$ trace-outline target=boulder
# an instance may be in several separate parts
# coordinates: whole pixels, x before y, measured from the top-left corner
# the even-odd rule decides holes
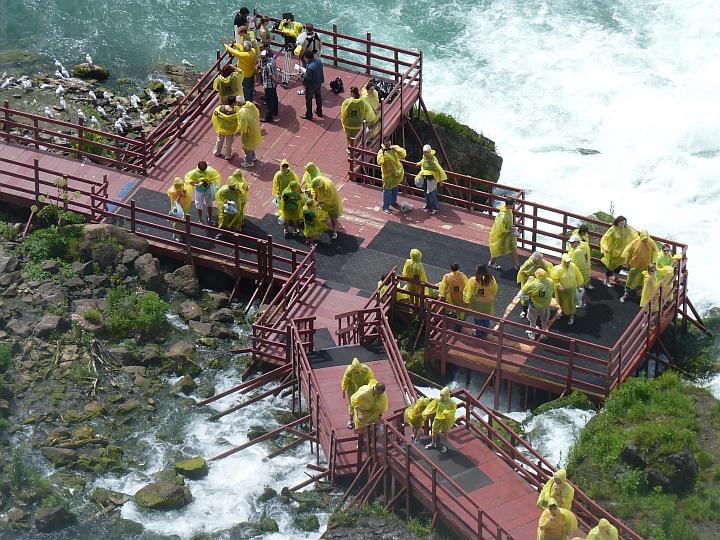
[[[18,319],[11,319],[6,326],[7,329],[18,337],[23,339],[28,337],[31,333],[31,329],[29,325],[23,321]]]
[[[270,432],[270,430],[263,426],[257,425],[253,425],[248,429],[246,434],[249,441],[251,441],[266,434]]]
[[[172,482],[166,481],[162,481],[149,484],[139,490],[134,496],[136,504],[144,508],[153,509],[179,509],[189,504],[192,500],[191,492],[187,486],[180,486]]]
[[[0,275],[0,287],[6,287],[12,284],[16,284],[17,282],[21,280],[22,275],[20,271],[13,271],[15,272],[10,272]]]
[[[145,240],[125,230],[115,226],[107,224],[87,224],[82,227],[83,234],[79,247],[80,252],[87,257],[91,255],[93,248],[99,244],[101,239],[109,236],[115,239],[123,248],[136,250],[140,254],[148,253],[150,250],[149,243]]]
[[[168,358],[173,359],[192,358],[195,353],[195,346],[187,341],[181,340],[172,344],[169,349],[167,355]]]
[[[318,531],[320,527],[320,524],[317,516],[313,514],[302,514],[295,517],[294,523],[296,527],[300,530],[308,532]]]
[[[70,289],[77,289],[85,287],[85,281],[82,277],[75,275],[65,282],[65,285]]]
[[[162,352],[157,346],[151,345],[147,345],[140,350],[137,356],[138,364],[147,366],[147,365],[160,363],[165,358]]]
[[[74,66],[72,72],[74,76],[83,79],[93,79],[99,81],[107,80],[110,76],[110,71],[100,65],[86,63],[82,63]]]
[[[117,245],[110,243],[101,243],[94,247],[91,252],[91,259],[103,268],[113,267],[115,264],[119,254],[119,249]]]
[[[255,527],[258,531],[263,532],[271,533],[275,532],[279,532],[279,527],[277,523],[274,519],[270,517],[265,514],[263,514],[255,525]]]
[[[222,308],[226,307],[229,301],[229,295],[225,293],[221,292],[208,292],[205,296],[203,300],[205,304],[210,311],[216,311]]]
[[[141,402],[135,399],[131,399],[118,406],[117,412],[121,414],[128,414],[134,412],[142,406]]]
[[[11,283],[1,294],[0,292],[0,296],[9,298],[16,297],[18,293],[18,288],[16,283]]]
[[[180,304],[179,309],[179,314],[184,320],[188,320],[199,319],[203,313],[202,309],[199,304],[191,300],[186,300]]]
[[[647,466],[646,458],[637,446],[633,442],[628,442],[621,452],[619,458],[632,467],[643,469]]]
[[[190,320],[188,324],[190,329],[204,337],[210,336],[213,329],[213,325],[209,323],[206,323],[194,320]]]
[[[202,456],[188,459],[175,461],[175,470],[177,474],[187,477],[187,478],[195,480],[203,478],[208,475],[208,466],[206,460]]]
[[[122,279],[129,275],[130,271],[128,267],[122,264],[119,264],[115,266],[114,273],[121,279]]]
[[[42,447],[41,450],[42,455],[52,463],[56,467],[61,467],[75,463],[78,459],[79,455],[77,451],[70,449],[51,447]]]
[[[60,316],[48,313],[47,313],[34,325],[35,335],[42,338],[48,336],[59,329],[61,325],[62,319]]]
[[[169,287],[189,297],[197,297],[200,293],[200,288],[199,283],[192,266],[190,265],[186,265],[179,268],[174,272],[165,274],[165,280],[168,286]]]
[[[46,260],[41,263],[40,268],[43,271],[53,274],[57,273],[59,270],[59,265],[57,260],[52,259]]]
[[[234,322],[234,316],[233,311],[227,308],[222,308],[214,312],[210,317],[211,321],[216,322],[226,323],[230,323]]]
[[[105,413],[105,409],[102,403],[97,401],[93,402],[84,405],[83,410],[93,417],[101,415]]]
[[[188,395],[197,388],[197,384],[190,375],[185,375],[173,385],[173,390],[176,392],[181,392]]]
[[[121,257],[120,264],[128,266],[141,254],[138,250],[130,248],[124,250]]]
[[[110,283],[109,276],[100,274],[98,275],[90,275],[85,278],[85,281],[94,289],[108,286]]]
[[[258,496],[257,500],[262,503],[266,502],[277,496],[277,491],[272,488],[266,486],[263,490],[263,492]]]
[[[9,402],[3,399],[0,399],[0,419],[7,418],[9,417],[10,407]]]
[[[164,83],[160,80],[155,79],[148,82],[145,88],[145,93],[149,96],[148,90],[156,94],[165,92],[165,87]]]
[[[211,336],[221,339],[232,339],[237,337],[237,334],[225,325],[220,323],[216,323],[212,325]]]
[[[166,283],[160,271],[159,261],[149,253],[145,253],[139,257],[134,261],[134,269],[140,282],[146,289],[160,293],[164,292],[166,288]]]
[[[110,348],[109,351],[115,360],[119,362],[124,366],[134,365],[135,361],[135,357],[131,351],[125,347],[121,346],[115,346],[117,347]]]
[[[11,273],[17,270],[19,262],[17,258],[12,256],[2,256],[0,259],[0,273]]]
[[[129,497],[123,493],[100,487],[94,489],[90,496],[91,500],[100,506],[107,508],[108,506],[121,504],[129,499]]]
[[[683,451],[665,456],[664,459],[649,464],[645,470],[645,477],[649,487],[660,486],[665,493],[682,493],[693,489],[699,470],[699,466],[696,459],[691,451],[685,450]]]
[[[37,530],[41,532],[52,532],[66,527],[76,522],[76,516],[61,506],[51,506],[53,507],[40,508],[36,514],[35,519],[35,525]]]

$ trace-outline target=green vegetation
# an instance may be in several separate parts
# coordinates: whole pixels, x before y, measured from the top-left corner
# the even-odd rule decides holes
[[[573,480],[593,498],[610,502],[614,511],[647,540],[687,540],[704,538],[702,526],[709,525],[717,527],[720,508],[720,485],[716,463],[720,458],[720,445],[715,418],[718,402],[704,390],[686,384],[674,373],[668,372],[656,379],[631,378],[610,394],[601,412],[589,422],[570,451],[568,469]],[[699,469],[695,481],[679,466],[677,456],[684,456],[686,462],[694,457]],[[657,477],[676,478],[681,482],[690,480],[690,486],[671,489],[657,481]],[[645,465],[635,463],[633,456],[640,456]],[[701,450],[698,440],[704,441]]]
[[[3,220],[0,220],[0,238],[10,241],[15,241],[17,238],[17,231],[13,225]]]
[[[496,146],[493,141],[485,137],[482,133],[478,133],[470,127],[459,122],[452,116],[448,114],[429,111],[428,112],[433,124],[440,126],[455,134],[471,141],[479,143],[492,152],[496,152]]]
[[[115,158],[115,151],[96,145],[101,144],[109,146],[113,146],[113,141],[101,135],[92,132],[84,131],[83,134],[83,139],[89,142],[83,143],[80,151],[88,153],[102,157]],[[73,143],[73,148],[77,150],[79,145],[78,140]],[[79,152],[75,152],[74,157],[78,157]],[[94,115],[95,113],[94,109],[90,109]],[[91,116],[87,111],[86,116]]]
[[[595,407],[586,395],[578,391],[574,391],[567,396],[561,397],[538,406],[533,412],[534,415],[538,415],[554,409],[567,407],[585,410],[593,410]]]
[[[6,372],[10,365],[12,357],[12,346],[7,343],[0,343],[0,374]]]
[[[157,293],[144,291],[137,289],[131,289],[124,285],[116,285],[108,292],[107,301],[107,306],[104,312],[107,330],[117,338],[122,338],[134,333],[142,337],[161,334],[167,327],[166,315],[169,309],[169,305],[159,297]]]
[[[21,254],[29,257],[32,262],[39,263],[52,259],[63,261],[70,261],[77,260],[78,256],[78,248],[81,235],[81,231],[79,227],[72,225],[63,226],[51,225],[51,226],[33,231],[22,243],[18,249]]]
[[[414,534],[421,537],[428,536],[432,534],[431,522],[427,519],[415,518],[413,517],[408,521],[407,526],[410,531]]]
[[[377,501],[374,502],[366,505],[359,509],[347,508],[337,508],[330,516],[328,522],[328,528],[345,527],[351,527],[355,525],[360,517],[376,516],[386,518],[394,517],[394,514],[384,508],[384,505]]]
[[[102,320],[102,314],[100,310],[93,308],[86,310],[84,316],[85,320],[94,324],[100,324]]]

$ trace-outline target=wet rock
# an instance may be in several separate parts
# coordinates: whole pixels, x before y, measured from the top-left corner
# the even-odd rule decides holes
[[[211,335],[214,337],[221,339],[232,339],[236,337],[236,333],[226,326],[226,325],[218,323],[212,324]]]
[[[9,402],[3,399],[0,399],[0,419],[5,419],[9,417],[10,409],[10,407]]]
[[[28,520],[31,515],[28,511],[22,508],[14,507],[8,511],[6,515],[8,522],[13,523],[20,523],[24,521]]]
[[[107,287],[110,283],[109,277],[106,275],[90,275],[85,278],[86,282],[94,289],[102,287]]]
[[[29,325],[23,321],[18,319],[12,319],[6,326],[7,329],[18,337],[23,339],[28,337],[31,333],[31,329]]]
[[[94,489],[89,498],[98,505],[104,507],[121,504],[129,498],[126,494],[100,487]]]
[[[11,273],[17,270],[18,266],[18,258],[11,256],[0,256],[0,273]]]
[[[128,414],[133,412],[140,408],[142,405],[137,399],[131,399],[119,405],[117,411],[121,414]]]
[[[137,258],[134,262],[134,269],[140,282],[146,289],[160,293],[164,292],[166,288],[166,283],[161,273],[158,259],[154,258],[150,253],[146,253]]]
[[[35,526],[38,531],[43,532],[50,532],[62,529],[73,524],[76,520],[76,516],[61,506],[54,506],[46,508],[40,508],[36,514],[35,519]]]
[[[15,272],[10,272],[0,275],[0,287],[6,287],[12,284],[15,284],[20,281],[22,276],[20,271],[13,271]]]
[[[197,339],[196,343],[211,349],[217,349],[219,345],[218,340],[212,337],[201,337]]]
[[[175,462],[175,470],[178,474],[194,480],[204,478],[208,473],[208,466],[206,460],[201,457],[196,457],[194,458],[180,460]]]
[[[37,53],[22,49],[7,49],[0,51],[0,64],[26,64],[36,62],[39,57]]]
[[[114,347],[109,349],[109,350],[115,360],[116,360],[124,366],[134,365],[135,359],[134,355],[126,347],[120,346]]]
[[[145,91],[146,95],[150,95],[147,91],[151,91],[156,94],[165,92],[165,86],[163,82],[159,80],[151,80],[146,84]]]
[[[699,466],[696,459],[691,451],[686,450],[681,452],[668,455],[659,463],[651,463],[645,470],[645,477],[647,482],[651,487],[660,486],[665,493],[682,493],[687,491],[693,489],[699,470]]]
[[[134,249],[125,249],[122,254],[121,258],[120,263],[121,264],[128,266],[133,263],[136,258],[142,254],[138,250]]]
[[[105,414],[105,409],[104,405],[100,402],[92,402],[84,405],[83,410],[93,417],[99,416]]]
[[[263,503],[268,501],[273,498],[277,496],[277,491],[272,488],[266,486],[261,494],[257,497],[258,502]]]
[[[248,440],[253,440],[268,433],[271,431],[263,426],[257,425],[253,425],[247,430],[247,434]]]
[[[229,323],[234,322],[234,316],[233,311],[227,308],[221,308],[215,312],[210,316],[210,320],[214,322]]]
[[[46,260],[41,263],[40,269],[46,272],[53,274],[57,273],[59,269],[59,265],[57,260],[51,259],[50,260]]]
[[[173,391],[177,392],[181,392],[188,396],[191,393],[197,388],[197,384],[190,375],[185,375],[173,385]]]
[[[140,489],[134,496],[136,504],[144,508],[153,509],[178,509],[184,507],[192,501],[192,496],[188,486],[179,486],[172,482],[162,481],[152,483]]]
[[[88,224],[83,226],[83,235],[79,247],[80,252],[87,257],[89,257],[94,247],[102,242],[100,240],[109,236],[115,239],[123,248],[136,250],[140,254],[148,253],[150,249],[147,241],[123,229],[107,224]]]
[[[199,304],[191,300],[186,300],[180,304],[178,313],[184,320],[188,320],[199,319],[203,313],[202,309]]]
[[[86,485],[86,480],[80,475],[63,471],[57,471],[50,476],[50,479],[54,481],[58,486],[75,491],[81,491],[85,489]]]
[[[305,514],[296,516],[294,523],[296,527],[300,530],[308,532],[318,531],[320,527],[320,524],[317,516],[313,514]]]
[[[140,365],[148,365],[161,363],[164,358],[164,355],[160,349],[156,346],[152,345],[147,345],[140,350],[137,356],[137,360]]]
[[[62,467],[77,462],[79,455],[77,451],[70,449],[51,447],[43,447],[41,450],[42,455],[52,463],[56,467]]]
[[[272,518],[264,514],[263,514],[259,520],[255,525],[255,527],[258,531],[270,533],[275,532],[279,532],[279,527],[276,521]]]
[[[122,372],[135,376],[139,375],[144,377],[147,371],[146,367],[142,366],[129,365],[122,368]]]
[[[107,80],[110,76],[110,71],[100,65],[86,63],[81,63],[73,67],[72,72],[74,76],[83,79],[93,79],[99,81]]]
[[[298,512],[303,513],[312,511],[324,507],[326,504],[321,495],[321,494],[316,491],[303,491],[301,492],[289,492],[289,497],[293,500],[298,503]]]
[[[195,297],[199,296],[200,290],[199,282],[191,265],[186,265],[179,268],[174,272],[165,274],[165,280],[168,286],[169,287],[189,297]]]
[[[229,301],[229,295],[225,293],[221,292],[209,292],[204,295],[203,302],[210,311],[216,311],[222,308],[226,307]]]
[[[195,346],[187,341],[181,340],[172,344],[169,349],[167,355],[168,358],[173,359],[191,358],[194,357],[195,351]]]
[[[212,332],[213,328],[213,324],[198,321],[194,320],[190,320],[188,324],[190,329],[204,337],[210,336]]]
[[[39,337],[46,337],[60,329],[62,319],[60,316],[48,313],[43,316],[34,326],[35,330],[35,335]]]
[[[114,266],[119,254],[119,247],[111,243],[102,243],[95,246],[91,252],[91,259],[103,268],[108,268]]]

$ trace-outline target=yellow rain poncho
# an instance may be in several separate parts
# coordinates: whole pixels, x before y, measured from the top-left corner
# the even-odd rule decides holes
[[[537,506],[542,509],[546,509],[550,499],[555,499],[559,507],[567,510],[571,510],[574,494],[574,489],[567,481],[566,469],[559,469],[554,473],[552,478],[547,481],[540,494],[537,501]]]
[[[655,260],[656,266],[660,269],[668,266],[672,267],[676,261],[682,259],[682,255],[678,253],[673,255],[665,254],[664,252],[660,252],[657,256]]]
[[[210,166],[208,165],[205,171],[201,171],[198,167],[188,172],[185,176],[185,181],[196,187],[197,191],[205,191],[210,183],[216,187],[219,187],[221,183],[221,176],[219,172]]]
[[[314,179],[320,176],[324,176],[320,170],[314,162],[308,162],[305,167],[301,182],[301,188],[310,189],[312,188],[312,183]]]
[[[273,178],[272,194],[279,198],[292,181],[298,181],[298,176],[292,169],[287,159],[283,159],[280,164],[280,170],[276,172]],[[288,165],[287,172],[283,172],[283,165]]]
[[[305,239],[313,239],[329,229],[326,222],[328,218],[327,213],[313,200],[307,200],[303,209],[304,233]]]
[[[359,361],[358,358],[354,358],[351,363],[346,369],[341,380],[341,388],[343,392],[347,396],[348,400],[357,392],[359,388],[369,383],[371,379],[375,379],[372,369],[367,365]]]
[[[225,106],[223,105],[217,107],[212,114],[211,121],[216,133],[221,136],[225,136],[234,135],[238,130],[240,119],[238,114],[240,110],[240,106],[233,106],[233,113],[228,114],[222,110]]]
[[[623,252],[629,243],[639,236],[633,228],[626,224],[624,228],[620,228],[616,226],[611,226],[602,237],[600,243],[600,248],[603,256],[601,260],[610,271],[614,270],[621,266],[624,262]]]
[[[578,523],[576,518],[572,512],[560,507],[555,499],[551,498],[548,502],[548,506],[558,506],[555,515],[551,510],[547,509],[543,511],[539,520],[536,540],[565,540],[569,534],[578,528]]]
[[[250,150],[254,150],[262,141],[262,136],[259,118],[260,114],[258,109],[251,101],[247,101],[240,109],[238,114],[239,118],[239,124],[238,131],[242,132],[242,143],[243,149]]]
[[[286,20],[282,20],[278,26],[278,31],[284,36],[297,38],[302,31],[303,27],[302,23],[295,21]]]
[[[487,286],[483,286],[474,275],[467,282],[464,289],[463,300],[472,310],[492,315],[495,315],[495,299],[498,289],[498,285],[496,279],[492,276],[490,282]]]
[[[583,284],[584,280],[580,271],[567,254],[563,254],[563,263],[553,267],[549,275],[553,281],[554,287],[554,294],[564,315],[574,315],[576,311],[576,294],[577,288]]]
[[[342,199],[334,183],[329,178],[322,176],[318,176],[312,182],[312,186],[313,196],[318,204],[327,214],[330,219],[335,220],[339,219],[343,212],[343,204]]]
[[[401,160],[406,157],[406,150],[397,145],[393,145],[385,150],[381,148],[378,152],[377,157],[377,162],[380,166],[383,185],[383,189],[393,189],[403,182],[404,178],[404,168]]]
[[[421,428],[424,422],[423,413],[432,400],[427,397],[420,397],[417,401],[409,405],[404,412],[404,420],[406,425],[410,426],[414,429],[418,429]]]
[[[546,276],[541,278],[532,277],[528,279],[521,289],[522,293],[526,294],[535,307],[540,310],[550,306],[553,295],[553,282]]]
[[[435,150],[431,150],[429,158],[424,152],[422,159],[417,164],[420,170],[417,176],[421,177],[424,176],[432,176],[439,184],[447,180],[447,175],[437,159]]]
[[[439,298],[443,301],[458,306],[463,306],[464,304],[463,295],[466,284],[468,280],[467,276],[459,270],[454,272],[450,272],[444,275],[439,286]]]
[[[242,85],[244,76],[241,70],[235,70],[228,76],[218,75],[213,81],[213,90],[217,91],[222,104],[227,104],[227,98],[239,96],[243,94],[243,90]]]
[[[535,275],[535,270],[543,268],[548,273],[553,269],[553,264],[543,258],[538,261],[531,256],[523,263],[518,271],[516,280],[521,286],[524,285],[528,278]]]
[[[227,44],[224,44],[225,49],[233,56],[237,59],[238,68],[242,71],[244,78],[251,78],[255,75],[258,56],[257,52],[253,47],[248,51],[233,47]]]
[[[626,285],[627,289],[635,289],[643,283],[642,272],[647,269],[648,265],[656,259],[658,253],[658,249],[654,240],[650,238],[647,231],[644,230],[639,233],[639,236],[630,242],[623,251],[622,256],[624,260],[624,264],[630,269],[628,275]]]
[[[447,433],[453,426],[455,422],[455,414],[457,406],[450,396],[450,390],[445,386],[440,392],[439,398],[431,401],[424,410],[422,414],[423,421],[428,418],[434,416],[431,428],[431,433],[433,437],[440,433]]]
[[[299,183],[296,181],[291,181],[287,188],[283,192],[279,201],[279,215],[288,221],[301,221],[303,218],[303,194],[301,193]]]
[[[579,269],[583,277],[583,286],[589,282],[591,274],[591,253],[589,245],[585,241],[580,241],[577,247],[573,248],[572,246],[568,247],[567,253],[573,262]]]
[[[410,258],[406,260],[402,271],[402,275],[404,278],[411,279],[422,282],[427,282],[428,280],[423,263],[421,262],[422,254],[419,249],[412,249],[410,252]],[[420,294],[421,286],[413,283],[406,283],[406,290],[411,291],[417,294]]]
[[[246,205],[248,198],[248,186],[239,168],[227,179],[227,183],[218,190],[215,197],[218,209],[218,226],[225,229],[234,230],[240,230],[244,223],[244,216]],[[229,202],[235,203],[236,213],[227,212],[225,204]]]
[[[372,379],[369,383],[360,387],[350,398],[350,410],[353,414],[354,418],[355,429],[359,429],[376,422],[379,418],[388,408],[388,399],[386,393],[378,394],[373,390],[378,382]]]
[[[181,178],[180,177],[176,177],[172,186],[167,190],[167,194],[170,204],[171,211],[175,204],[179,204],[186,216],[190,211],[191,205],[193,199],[192,194],[192,186]]]
[[[589,247],[590,239],[589,234],[585,234],[581,233],[579,228],[577,228],[572,231],[571,236],[575,235],[576,236],[580,237],[581,241],[587,243]]]
[[[587,535],[586,540],[618,540],[619,537],[617,528],[611,524],[604,518],[602,518],[596,527],[592,528]]]
[[[373,111],[376,115],[380,109],[380,98],[376,88],[374,87],[368,90],[367,86],[363,86],[361,90],[361,98],[366,100],[371,107]]]
[[[674,268],[670,266],[671,267],[657,268],[655,272],[651,274],[646,270],[642,272],[643,280],[643,285],[640,302],[641,308],[646,308],[652,302],[651,312],[655,313],[659,310],[659,306],[667,300],[673,289]],[[662,289],[662,298],[659,293]]]
[[[341,123],[346,132],[353,130],[356,135],[362,127],[364,121],[371,123],[375,121],[376,116],[370,104],[364,98],[354,98],[350,97],[343,101],[341,108]]]
[[[514,223],[513,211],[503,203],[500,206],[489,235],[489,247],[492,260],[506,254],[515,252],[517,248],[517,238],[512,234]]]

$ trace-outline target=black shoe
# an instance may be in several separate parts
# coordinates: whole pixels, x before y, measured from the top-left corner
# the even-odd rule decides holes
[[[312,116],[302,115],[301,114],[301,118],[304,119],[309,120],[313,120],[313,117]]]
[[[316,108],[315,112],[317,115],[317,116],[322,118],[323,116],[322,110],[317,110]]]
[[[262,122],[267,123],[272,122],[272,117],[266,117],[262,119]]]

